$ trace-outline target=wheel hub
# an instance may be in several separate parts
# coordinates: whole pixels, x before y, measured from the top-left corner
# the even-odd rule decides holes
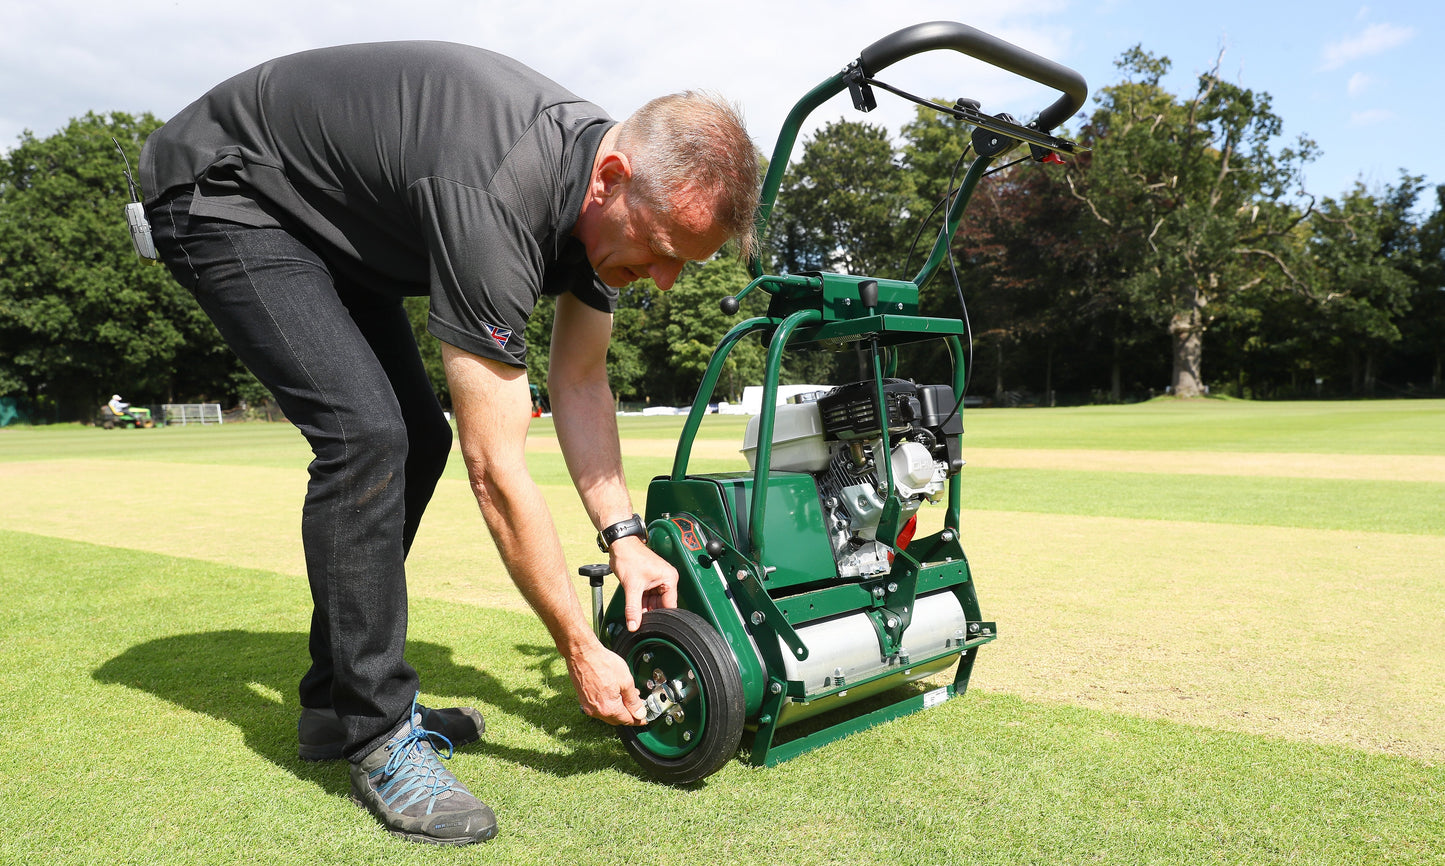
[[[638,690],[642,694],[646,711],[647,728],[636,731],[639,743],[657,755],[670,758],[685,754],[695,747],[707,722],[706,700],[699,700],[702,691],[696,671],[685,653],[669,641],[659,638],[649,638],[638,644],[628,659]]]

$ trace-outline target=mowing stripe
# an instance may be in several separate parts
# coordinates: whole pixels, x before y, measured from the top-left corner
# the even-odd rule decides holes
[[[982,654],[974,678],[980,688],[1210,726],[1357,747],[1437,761],[1445,759],[1445,632],[1437,627],[1445,602],[1439,563],[1445,562],[1445,537],[1055,514],[970,510],[964,514],[963,544],[972,561],[985,616],[1000,623],[1002,637]],[[147,484],[131,487],[95,483],[116,469],[100,460],[0,465],[0,481],[18,506],[0,514],[0,528],[217,562],[299,577],[304,574],[297,511],[306,478],[296,470],[126,463]],[[418,536],[409,564],[411,594],[515,610],[525,609],[487,537],[466,482],[443,480]],[[559,526],[587,526],[585,514],[567,487],[547,488]],[[600,559],[588,533],[564,533],[564,551],[572,567]],[[305,580],[297,579],[291,591],[304,601]]]
[[[458,751],[449,767],[497,810],[505,832],[467,860],[541,866],[637,862],[640,840],[668,838],[671,852],[696,862],[741,864],[944,864],[985,862],[1055,864],[1252,863],[1439,863],[1445,828],[1445,768],[1417,761],[1022,699],[977,685],[964,698],[853,736],[765,772],[732,762],[696,790],[679,791],[638,778],[610,729],[579,714],[564,671],[534,616],[422,599],[414,605],[409,657],[423,674],[424,699],[473,703],[485,711],[489,729],[483,742]],[[259,572],[19,533],[0,533],[8,557],[0,560],[0,616],[9,642],[0,675],[0,699],[17,710],[0,729],[0,748],[33,757],[0,767],[0,862],[57,864],[436,863],[437,852],[397,842],[346,801],[345,765],[301,763],[295,755],[296,679],[305,668],[305,602]]]

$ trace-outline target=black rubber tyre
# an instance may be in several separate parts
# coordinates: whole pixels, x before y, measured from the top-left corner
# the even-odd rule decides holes
[[[668,680],[679,679],[694,685],[694,694],[682,702],[684,721],[670,725],[661,717],[646,726],[619,726],[618,731],[627,751],[652,777],[672,785],[689,785],[713,774],[736,755],[742,736],[745,718],[743,687],[738,666],[724,638],[701,616],[683,609],[656,609],[645,614],[637,631],[624,634],[614,649],[627,663],[644,698],[649,692],[645,683],[660,669]]]

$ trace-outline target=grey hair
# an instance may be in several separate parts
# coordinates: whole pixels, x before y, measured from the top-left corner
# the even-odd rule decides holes
[[[669,213],[678,194],[693,191],[712,197],[716,221],[737,241],[741,258],[751,257],[757,245],[755,223],[760,183],[760,154],[746,131],[740,108],[712,92],[687,91],[653,99],[619,125],[616,148],[627,155],[632,168],[631,188],[642,204],[659,213]]]

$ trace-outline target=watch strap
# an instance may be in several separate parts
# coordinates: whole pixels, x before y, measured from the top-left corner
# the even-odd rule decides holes
[[[640,516],[634,513],[631,517],[612,524],[604,528],[598,533],[597,542],[599,549],[603,552],[609,552],[612,545],[623,537],[634,536],[641,538],[645,541],[647,537],[646,527]]]

